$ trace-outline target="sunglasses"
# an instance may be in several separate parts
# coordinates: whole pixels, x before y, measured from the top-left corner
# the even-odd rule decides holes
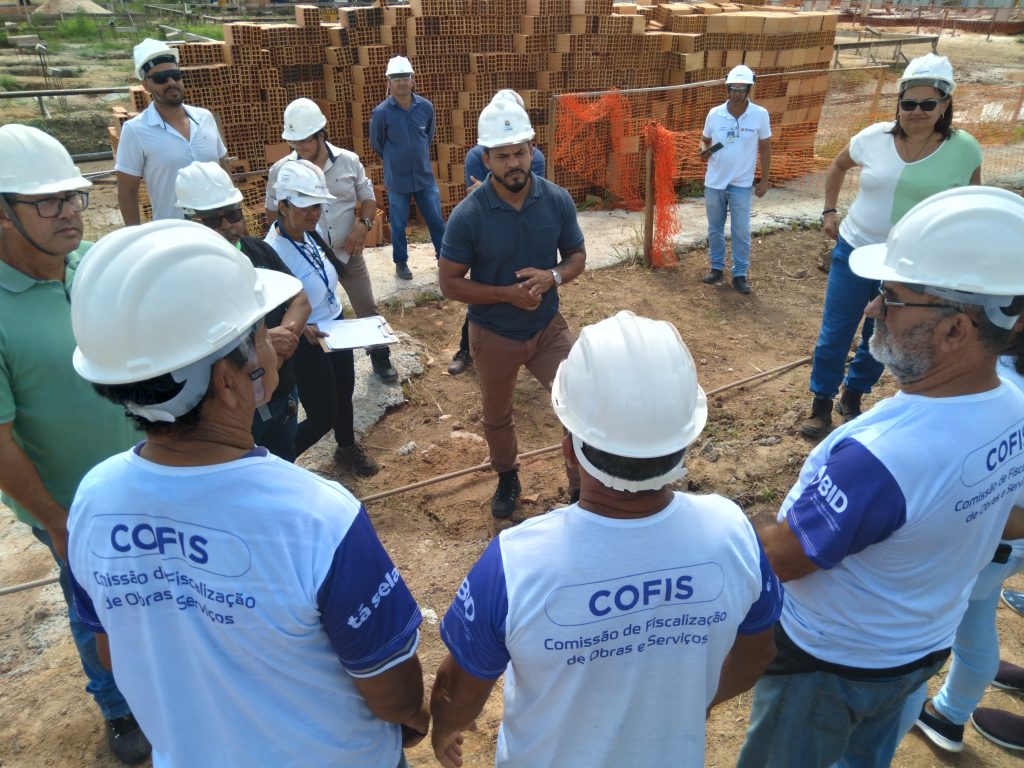
[[[183,79],[183,72],[179,69],[174,69],[172,70],[167,70],[152,74],[147,76],[156,84],[159,85],[163,85],[172,79],[180,83]]]
[[[740,86],[735,86],[731,85],[727,87],[729,92],[746,92],[749,90],[749,86],[744,85]]]
[[[946,97],[941,99],[914,100],[910,99],[899,99],[899,106],[902,112],[911,112],[919,107],[923,112],[928,113],[932,112],[941,103],[947,100]]]
[[[239,208],[233,208],[217,213],[201,216],[196,216],[196,219],[206,226],[212,229],[218,229],[225,220],[232,224],[240,222],[244,217],[243,211]]]

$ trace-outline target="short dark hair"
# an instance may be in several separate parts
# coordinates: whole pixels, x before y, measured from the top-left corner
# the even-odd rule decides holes
[[[670,471],[679,464],[686,452],[685,448],[667,455],[651,458],[637,458],[623,457],[606,452],[584,443],[582,447],[583,454],[594,467],[614,477],[629,481],[642,481],[660,476]]]
[[[128,410],[129,403],[145,406],[164,403],[176,396],[184,386],[184,382],[180,383],[175,381],[170,372],[144,381],[125,384],[93,384],[93,388],[101,396],[118,405],[125,406],[125,414],[140,431],[155,435],[171,435],[182,437],[195,430],[199,424],[202,406],[205,401],[205,396],[193,409],[176,418],[174,422],[153,422]],[[239,369],[244,369],[248,362],[247,356],[243,349],[244,345],[239,345],[223,358]]]

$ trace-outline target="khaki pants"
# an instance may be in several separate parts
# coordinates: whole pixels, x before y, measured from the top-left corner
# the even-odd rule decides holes
[[[469,324],[469,346],[477,371],[481,390],[485,439],[489,445],[491,467],[498,473],[518,469],[518,448],[513,415],[515,386],[519,370],[523,365],[549,392],[559,364],[567,356],[574,341],[573,336],[560,313],[556,313],[547,326],[531,338],[524,341],[510,339],[484,329],[472,321]],[[579,489],[579,474],[566,467],[570,491]],[[543,406],[550,411],[548,402]]]
[[[339,280],[349,300],[351,306],[356,317],[360,318],[372,316],[379,314],[373,294],[371,281],[363,254],[351,256],[347,264],[343,264],[343,269],[339,274]]]

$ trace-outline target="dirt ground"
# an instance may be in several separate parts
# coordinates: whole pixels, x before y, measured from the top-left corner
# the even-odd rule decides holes
[[[753,297],[742,297],[727,287],[706,287],[697,280],[707,265],[704,250],[688,252],[678,269],[654,274],[629,265],[588,273],[562,291],[562,310],[574,330],[624,309],[675,322],[698,362],[701,384],[709,390],[810,355],[817,331],[826,276],[815,267],[829,243],[819,231],[796,229],[758,238],[753,245]],[[118,765],[107,753],[101,719],[87,696],[56,585],[0,598],[0,767],[109,767]],[[464,314],[463,306],[422,297],[418,302],[394,303],[384,310],[393,326],[421,343],[423,374],[403,384],[407,402],[389,413],[365,437],[384,469],[369,481],[336,475],[326,442],[299,463],[342,482],[362,497],[486,462],[476,372],[452,378],[446,371]],[[711,397],[711,416],[704,434],[691,451],[685,489],[700,493],[720,493],[737,501],[749,514],[777,509],[811,446],[793,430],[809,403],[806,365],[786,373]],[[483,471],[366,504],[375,526],[424,611],[421,652],[428,688],[444,650],[436,629],[461,579],[497,530],[487,508],[495,478]],[[941,41],[939,51],[953,57],[956,70],[1010,79],[1021,70],[1023,47],[1014,41],[963,35]],[[53,570],[49,555],[7,511],[0,511],[0,587],[47,577]],[[892,765],[902,768],[948,766],[1008,768],[1018,762],[968,729],[965,751],[956,758],[936,751],[916,734],[904,740]],[[517,426],[521,452],[555,445],[561,436],[546,393],[524,372],[517,389]],[[565,502],[565,478],[557,453],[549,452],[523,463],[523,503],[517,519],[543,513]],[[718,707],[708,722],[707,766],[734,766],[747,722],[749,695]],[[470,768],[490,766],[501,712],[500,692],[495,693],[467,742]],[[111,187],[96,188],[87,218],[87,237],[94,238],[118,224]],[[1002,606],[998,613],[1004,658],[1024,665],[1024,621]],[[1024,714],[1024,700],[990,689],[983,703]],[[428,746],[422,745],[408,754],[413,766],[435,765]],[[32,107],[21,105],[22,114],[0,113],[0,122],[26,118]],[[887,377],[869,403],[893,390]],[[416,449],[400,456],[398,449],[413,442]],[[587,247],[594,253],[604,244],[592,241]],[[1010,582],[1024,589],[1024,577]],[[944,672],[931,682],[937,689]]]

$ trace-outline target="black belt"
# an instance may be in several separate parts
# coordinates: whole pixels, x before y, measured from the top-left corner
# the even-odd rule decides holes
[[[888,668],[861,668],[832,663],[817,658],[797,646],[787,634],[779,621],[774,626],[774,639],[778,654],[765,671],[764,675],[786,675],[819,672],[827,672],[849,680],[873,680],[898,677],[946,661],[952,650],[947,648],[934,651],[906,664]]]

